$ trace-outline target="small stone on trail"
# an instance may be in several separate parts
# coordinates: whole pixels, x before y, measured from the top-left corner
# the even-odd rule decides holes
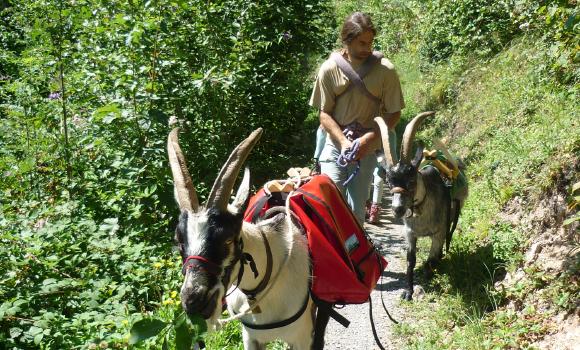
[[[419,285],[415,285],[413,289],[413,298],[416,300],[420,300],[424,299],[425,295],[425,290]]]

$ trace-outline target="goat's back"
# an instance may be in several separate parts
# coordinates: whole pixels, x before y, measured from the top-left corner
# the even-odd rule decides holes
[[[420,170],[421,173],[426,186],[433,189],[438,198],[445,199],[445,196],[444,192],[448,192],[448,188],[442,179],[438,170],[433,166],[427,166]],[[461,159],[457,158],[460,173],[451,191],[451,196],[448,200],[452,199],[459,200],[462,206],[468,195],[468,185],[465,173],[466,166]]]
[[[431,197],[441,200],[446,202],[450,200],[449,193],[445,184],[443,181],[439,172],[435,167],[431,166],[427,166],[420,170],[423,182],[429,193]]]

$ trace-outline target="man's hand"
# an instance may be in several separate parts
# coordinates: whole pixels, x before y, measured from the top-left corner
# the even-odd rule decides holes
[[[340,145],[341,154],[343,153],[348,149],[352,147],[352,141],[349,141],[343,133],[340,127],[329,113],[320,110],[320,122],[323,128],[327,131],[328,135],[334,143]]]
[[[356,160],[361,160],[359,159],[363,158],[372,152],[377,148],[377,144],[376,139],[377,141],[376,133],[374,132],[367,132],[362,136],[358,139],[360,143],[360,147],[356,156]]]
[[[393,130],[395,128],[399,121],[401,117],[401,111],[400,111],[392,113],[388,114],[387,113],[384,117],[385,120],[389,130]]]
[[[342,138],[344,139],[341,139],[341,154],[345,154],[347,152],[352,149],[353,143],[346,138]]]

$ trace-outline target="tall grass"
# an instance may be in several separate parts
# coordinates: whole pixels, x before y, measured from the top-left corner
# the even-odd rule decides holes
[[[574,93],[543,78],[538,68],[542,59],[533,37],[524,37],[514,43],[503,52],[487,61],[473,61],[469,67],[441,68],[432,72],[430,83],[418,82],[410,83],[413,93],[421,92],[428,95],[420,99],[427,105],[440,103],[438,116],[425,126],[419,136],[428,141],[435,136],[448,138],[453,152],[461,156],[467,164],[470,183],[470,195],[461,217],[459,235],[455,236],[450,254],[444,259],[440,268],[441,273],[426,285],[428,301],[418,302],[410,308],[421,321],[399,328],[400,334],[408,338],[410,349],[483,349],[514,346],[529,332],[546,332],[541,326],[543,319],[517,320],[517,316],[504,311],[493,312],[500,302],[493,291],[494,283],[521,261],[528,237],[524,228],[502,220],[498,215],[510,200],[518,196],[531,205],[541,194],[554,185],[557,171],[576,159],[580,143],[579,113]],[[413,67],[414,58],[402,60],[400,66]],[[424,241],[419,260],[425,259],[426,247]]]

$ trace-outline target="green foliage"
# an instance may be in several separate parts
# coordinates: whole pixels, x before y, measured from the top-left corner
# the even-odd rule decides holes
[[[128,344],[133,345],[138,344],[150,338],[155,338],[157,345],[161,344],[162,348],[167,349],[170,342],[175,344],[175,350],[187,350],[191,349],[193,345],[202,339],[207,329],[206,322],[201,316],[197,315],[191,318],[187,317],[184,311],[179,312],[175,312],[175,319],[171,322],[165,322],[156,318],[146,318],[134,323],[131,329]]]
[[[256,185],[285,171],[291,164],[306,162],[312,147],[294,134],[308,114],[307,100],[311,86],[303,80],[313,68],[309,65],[330,46],[329,34],[333,19],[325,2],[311,1],[290,2],[274,0],[266,2],[217,1],[113,1],[13,0],[0,4],[0,250],[0,341],[3,349],[46,348],[127,347],[131,324],[135,341],[156,334],[136,347],[163,346],[189,348],[190,334],[203,334],[178,320],[179,261],[172,252],[171,241],[177,213],[165,149],[169,118],[175,116],[183,130],[181,139],[200,198],[204,199],[218,170],[233,147],[253,129],[264,126],[265,135],[250,161]]]
[[[489,234],[491,243],[493,247],[493,256],[495,260],[505,264],[508,266],[514,266],[522,260],[523,256],[522,246],[524,246],[526,236],[521,232],[516,231],[512,226],[506,223],[496,223],[491,229]]]
[[[35,202],[27,208],[21,207],[22,213],[16,217],[0,220],[2,246],[0,268],[2,283],[0,290],[2,319],[1,323],[7,345],[25,349],[40,340],[50,348],[67,348],[105,341],[112,344],[125,342],[126,327],[143,312],[153,309],[162,296],[178,288],[179,262],[170,257],[170,245],[153,245],[144,243],[139,231],[134,231],[127,225],[121,226],[116,218],[105,219],[99,224],[87,214],[88,210],[77,202],[68,202],[50,207]],[[42,329],[41,333],[33,334],[38,328]]]
[[[220,332],[210,333],[206,338],[206,347],[209,349],[222,349],[243,350],[243,346],[241,330],[241,325],[239,321],[231,321],[233,322],[226,323]]]
[[[461,61],[471,57],[486,58],[498,53],[512,40],[524,34],[536,36],[548,49],[544,51],[545,61],[537,67],[554,76],[559,81],[573,86],[580,79],[580,69],[579,65],[580,29],[576,2],[565,0],[548,0],[542,1],[516,0],[490,1],[478,0],[437,0],[424,4],[420,2],[418,8],[421,14],[421,25],[424,33],[418,41],[424,67],[450,60]]]
[[[576,294],[580,288],[579,282],[576,276],[580,268],[580,264],[578,259],[561,274],[548,273],[535,265],[531,265],[523,270],[525,278],[520,278],[515,284],[493,291],[494,297],[511,303],[516,309],[520,309],[521,313],[517,313],[511,308],[498,310],[484,318],[483,324],[488,330],[484,344],[486,348],[496,349],[517,346],[524,347],[528,346],[550,332],[552,327],[550,318],[558,312],[563,311],[567,313],[573,313],[576,306],[571,297]],[[546,308],[542,313],[537,311],[534,303],[524,304],[523,300],[536,299]]]
[[[155,336],[165,329],[167,325],[165,322],[155,319],[144,319],[135,323],[131,329],[131,334],[129,340],[129,344],[132,345],[136,344],[142,341]]]
[[[514,10],[512,1],[463,0],[459,1],[445,0],[438,0],[429,3],[426,8],[426,15],[423,21],[426,25],[426,30],[421,46],[421,54],[428,62],[435,63],[446,59],[455,54],[463,56],[473,55],[480,56],[488,56],[499,51],[509,40],[513,38],[518,29],[511,19],[511,14]]]
[[[546,322],[546,315],[539,312],[532,305],[524,310],[524,317],[512,310],[507,310],[498,312],[495,317],[486,319],[483,323],[491,333],[487,334],[482,344],[484,348],[489,349],[522,348],[528,348],[536,341],[540,339],[550,331],[549,327]]]
[[[548,55],[550,64],[548,68],[551,73],[556,75],[559,80],[565,83],[572,84],[580,82],[580,20],[576,1],[560,0],[549,0],[540,2],[535,14],[535,19],[539,27],[545,30],[541,38],[549,45]]]

